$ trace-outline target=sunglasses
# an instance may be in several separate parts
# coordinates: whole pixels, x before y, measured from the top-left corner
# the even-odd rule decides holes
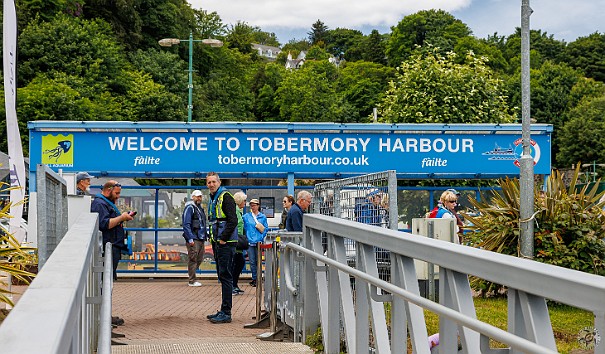
[[[114,184],[114,185],[109,188],[112,189],[115,187],[121,187],[123,186],[119,183],[118,183]]]

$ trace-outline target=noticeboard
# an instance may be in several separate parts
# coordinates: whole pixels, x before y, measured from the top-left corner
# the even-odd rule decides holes
[[[68,172],[86,171],[94,175],[160,178],[168,177],[203,178],[208,171],[217,171],[222,177],[241,178],[283,178],[293,173],[298,178],[335,178],[353,176],[387,170],[396,170],[398,178],[493,178],[519,175],[519,159],[522,152],[521,125],[467,124],[452,125],[432,124],[391,124],[217,123],[115,122],[29,122],[31,167],[40,163]],[[550,174],[552,125],[532,125],[531,146],[535,174]]]

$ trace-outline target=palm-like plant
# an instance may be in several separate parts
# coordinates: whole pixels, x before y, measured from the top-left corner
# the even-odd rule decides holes
[[[25,270],[25,266],[34,262],[36,257],[33,251],[36,249],[29,247],[22,247],[12,234],[4,226],[0,225],[0,273],[8,274],[18,279],[27,283],[29,282],[29,277],[36,276]],[[8,289],[9,284],[5,281],[0,280],[0,303],[6,303],[13,306],[14,304],[8,295],[12,294]],[[10,218],[9,211],[12,205],[9,201],[0,211],[0,218]],[[10,191],[13,187],[7,188],[6,183],[0,183],[0,191],[4,193]],[[23,200],[18,203],[23,203]]]
[[[605,242],[602,235],[605,230],[605,214],[602,209],[605,202],[600,200],[604,193],[598,193],[598,182],[589,188],[588,184],[579,189],[578,182],[580,171],[579,163],[568,187],[564,184],[562,173],[556,170],[547,178],[545,191],[535,188],[534,218],[536,222],[535,229],[534,259],[538,261],[596,274],[605,275]],[[464,215],[472,223],[470,237],[474,245],[491,251],[518,256],[520,251],[519,234],[519,224],[520,216],[519,209],[520,191],[518,179],[500,179],[501,193],[496,193],[489,201],[481,202],[471,198],[470,202],[479,212],[478,216]]]

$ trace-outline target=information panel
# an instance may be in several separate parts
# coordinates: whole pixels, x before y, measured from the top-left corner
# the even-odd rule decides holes
[[[187,131],[180,132],[158,126],[153,132],[142,129],[130,129],[119,122],[93,122],[107,125],[107,129],[92,129],[81,131],[71,129],[67,121],[55,130],[38,128],[33,121],[30,125],[30,154],[33,168],[38,162],[68,172],[87,171],[92,174],[162,177],[168,176],[193,177],[204,177],[206,172],[215,171],[232,177],[283,176],[293,172],[298,178],[310,178],[358,175],[387,170],[396,170],[399,177],[450,178],[489,178],[519,174],[519,160],[522,152],[521,125],[506,125],[506,130],[494,125],[467,125],[449,126],[445,129],[432,125],[334,125],[332,129],[321,129],[309,124],[289,124],[265,126],[259,123],[242,130],[242,123],[233,123],[237,130],[228,129],[230,124],[223,123],[215,130],[206,122],[204,131],[197,131],[187,124]],[[551,126],[541,125],[538,129],[534,128],[531,140],[535,174],[549,174],[551,166]],[[87,123],[72,123],[78,128]]]

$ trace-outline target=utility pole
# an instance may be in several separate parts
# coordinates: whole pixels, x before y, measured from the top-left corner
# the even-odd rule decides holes
[[[533,11],[530,7],[529,0],[522,0],[521,13],[521,77],[522,99],[522,143],[523,151],[520,160],[520,256],[523,258],[533,259],[534,251],[534,221],[532,216],[534,212],[534,161],[531,155],[531,132],[530,109],[530,17]]]

